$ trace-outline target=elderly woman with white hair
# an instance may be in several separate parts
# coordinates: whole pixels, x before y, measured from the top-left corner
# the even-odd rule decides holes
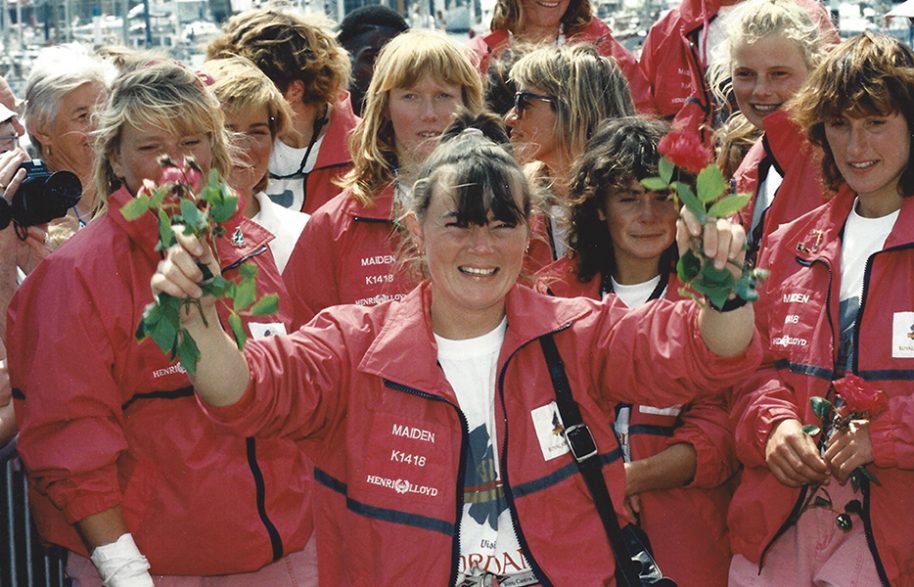
[[[91,180],[94,157],[90,137],[94,129],[93,114],[106,95],[106,88],[116,72],[82,45],[73,43],[44,48],[35,62],[25,89],[25,123],[30,140],[50,171],[68,170],[76,174],[82,183],[83,193],[81,201],[70,210],[71,226],[81,228],[92,218],[102,204],[101,195],[95,193]]]

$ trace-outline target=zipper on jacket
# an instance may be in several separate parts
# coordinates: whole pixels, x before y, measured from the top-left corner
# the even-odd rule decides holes
[[[913,248],[914,244],[907,244],[876,252],[868,258],[865,266],[863,286],[860,303],[855,321],[854,340],[854,356],[852,368],[853,372],[857,373],[859,369],[859,338],[861,330],[861,324],[868,293],[872,266],[875,257],[881,253],[898,251]],[[868,479],[864,479],[861,489],[863,493],[864,501],[863,510],[860,515],[863,519],[866,540],[880,578],[884,585],[888,586],[889,584],[882,560],[879,554],[872,528],[872,524],[869,514],[870,485]]]
[[[455,586],[457,579],[461,549],[460,536],[464,505],[464,493],[466,458],[467,458],[469,433],[467,420],[459,406],[444,398],[401,384],[392,381],[385,378],[383,383],[388,387],[415,396],[444,403],[454,408],[461,422],[461,445],[457,476],[456,513],[454,535],[452,542],[452,556],[451,573],[446,587]]]
[[[831,266],[826,260],[819,258],[811,260],[795,257],[796,263],[811,269],[814,264],[821,264],[826,270],[828,274],[827,298],[825,304],[826,317],[832,336],[832,372],[834,372],[834,364],[837,358],[837,348],[836,331],[833,323],[831,309],[831,295],[833,284],[833,274]],[[776,540],[794,524],[802,513],[801,509],[810,486],[804,485],[789,515],[765,546],[759,559],[758,572],[761,574],[765,556]]]
[[[873,557],[875,566],[881,582],[886,587],[890,586],[884,566],[878,554],[872,529],[872,522],[870,516],[870,480],[864,477],[861,484],[861,488],[863,495],[863,505],[862,510],[859,514],[863,522],[866,541],[870,551]]]
[[[377,218],[356,215],[352,217],[354,222],[363,222],[373,224],[386,224],[395,225],[394,220]]]
[[[222,268],[221,272],[225,273],[225,272],[236,268],[248,260],[256,256],[263,254],[267,249],[269,245],[261,245],[261,246],[247,254],[242,256],[234,261],[228,265]]]
[[[511,517],[515,536],[533,572],[543,587],[552,587],[552,583],[535,559],[524,536],[516,509],[513,493],[509,479],[508,468],[508,440],[509,434],[507,412],[504,393],[504,382],[510,362],[519,351],[532,342],[528,341],[513,351],[506,360],[499,374],[498,385],[499,399],[502,407],[505,431],[504,437],[501,443],[502,447],[499,459],[501,466],[501,473],[506,500]],[[569,323],[549,333],[554,334],[571,327]]]

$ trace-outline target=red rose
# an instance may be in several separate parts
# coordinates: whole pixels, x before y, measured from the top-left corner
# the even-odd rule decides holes
[[[185,178],[183,170],[175,166],[165,166],[163,170],[161,178],[162,183],[184,183]]]
[[[884,392],[856,375],[852,374],[833,382],[837,392],[844,401],[851,412],[862,415],[866,414],[870,419],[877,416],[888,407],[888,401]]]
[[[664,136],[658,144],[658,150],[665,158],[676,166],[693,174],[698,174],[711,160],[711,153],[709,148],[702,143],[698,135],[679,131],[673,131]]]

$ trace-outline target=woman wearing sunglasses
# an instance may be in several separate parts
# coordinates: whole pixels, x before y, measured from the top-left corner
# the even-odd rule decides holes
[[[593,44],[600,54],[615,59],[629,83],[635,104],[640,112],[653,113],[655,109],[650,92],[650,84],[631,53],[614,38],[608,25],[592,14],[592,7],[589,0],[559,0],[553,4],[533,0],[496,0],[490,33],[477,36],[468,43],[467,50],[484,74],[488,71],[490,59],[499,57],[504,50],[519,43],[550,44],[553,48],[576,43]]]
[[[516,155],[522,163],[530,163],[529,173],[544,183],[550,195],[544,211],[549,218],[548,231],[554,259],[563,256],[566,250],[567,214],[564,210],[571,166],[584,151],[586,144],[602,120],[635,114],[628,82],[614,61],[600,55],[594,47],[583,44],[556,49],[549,47],[537,49],[519,60],[511,70],[511,77],[517,85],[514,106],[506,117]]]

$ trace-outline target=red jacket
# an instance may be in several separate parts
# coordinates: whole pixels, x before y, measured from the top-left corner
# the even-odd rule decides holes
[[[157,227],[152,215],[130,223],[118,212],[131,196],[121,190],[108,198],[109,211],[39,265],[17,292],[9,310],[9,360],[17,416],[21,429],[18,447],[29,472],[32,510],[43,539],[87,556],[72,523],[120,504],[128,528],[156,574],[207,575],[253,571],[304,546],[312,531],[310,466],[294,442],[287,439],[245,439],[217,429],[198,407],[188,378],[180,364],[167,358],[150,339],[138,344],[133,337],[144,307],[151,299],[149,281],[161,257],[154,249]],[[217,242],[226,277],[235,277],[240,260],[250,258],[258,267],[258,292],[284,292],[267,245],[272,235],[247,219],[240,221],[245,243],[235,248],[227,235]],[[289,324],[283,316],[254,318],[263,324]],[[256,334],[248,319],[248,336]]]
[[[740,223],[748,233],[751,227],[753,211],[758,195],[760,168],[771,166],[782,176],[783,180],[771,205],[764,213],[761,233],[752,241],[761,246],[766,237],[780,226],[824,204],[820,152],[812,147],[805,139],[800,128],[793,123],[786,111],[780,110],[764,118],[765,134],[752,147],[733,176],[738,192],[752,194],[750,204],[739,213],[738,218]]]
[[[661,116],[669,118],[677,117],[696,131],[701,123],[711,127],[714,101],[710,93],[705,75],[706,64],[699,50],[699,43],[702,39],[705,23],[715,19],[720,9],[720,0],[682,0],[679,6],[673,9],[652,25],[644,42],[639,64],[650,86],[651,95],[657,110]],[[817,23],[827,41],[831,43],[839,42],[839,38],[826,10],[817,0],[797,0]],[[686,109],[689,115],[679,113],[688,104],[693,105]]]
[[[846,190],[833,200],[772,233],[759,264],[772,269],[755,310],[766,358],[762,369],[739,389],[733,412],[738,456],[745,468],[730,507],[729,522],[733,550],[752,561],[760,561],[770,544],[791,524],[789,517],[808,491],[779,484],[765,464],[765,447],[774,425],[792,417],[804,424],[818,423],[809,404],[810,396],[830,397],[830,381],[835,378],[839,308],[841,237],[855,195]],[[888,585],[914,586],[914,529],[906,512],[914,511],[914,389],[914,344],[910,338],[914,321],[912,289],[914,282],[914,197],[905,197],[898,219],[882,250],[869,258],[857,323],[854,373],[882,388],[889,398],[889,409],[869,423],[874,462],[869,465],[882,484],[864,486],[862,515],[868,543],[881,576]]]
[[[394,186],[390,185],[379,194],[372,207],[364,207],[351,194],[351,190],[345,190],[311,216],[293,251],[283,276],[290,294],[293,322],[296,327],[309,321],[311,317],[322,309],[339,304],[375,305],[388,299],[399,299],[415,285],[408,277],[406,270],[397,263],[396,255],[400,240],[393,219]]]
[[[630,406],[629,443],[633,460],[640,460],[657,454],[673,444],[688,443],[695,449],[697,460],[696,475],[687,487],[669,490],[644,492],[639,495],[641,504],[640,525],[649,535],[659,567],[681,586],[726,586],[731,555],[727,536],[726,513],[732,491],[729,481],[737,471],[737,465],[725,397],[702,398],[681,408],[656,408],[655,404]],[[551,277],[547,287],[556,295],[563,297],[585,297],[599,300],[601,293],[601,276],[596,276],[586,283],[578,281],[576,264],[572,258],[565,257],[544,270],[541,275]],[[675,275],[671,275],[666,286],[665,298],[673,301],[682,299],[678,292],[681,285]],[[643,389],[645,396],[650,398],[650,389]],[[615,411],[610,426],[615,420]]]
[[[336,181],[348,172],[353,167],[348,145],[349,136],[360,119],[353,112],[348,91],[342,92],[340,100],[331,109],[327,131],[322,140],[315,165],[311,172],[307,174],[304,196],[301,211],[311,214],[341,191]]]
[[[290,335],[252,343],[245,351],[253,378],[243,397],[233,406],[209,409],[213,417],[240,433],[295,437],[315,460],[317,544],[322,585],[454,585],[458,566],[460,525],[463,508],[464,470],[469,431],[454,394],[438,364],[429,313],[431,290],[425,283],[400,301],[369,308],[342,306],[325,311],[304,328]],[[548,453],[538,438],[531,412],[556,400],[537,337],[552,332],[565,365],[571,388],[602,455],[606,480],[619,515],[623,516],[623,471],[618,446],[606,424],[615,402],[647,400],[641,389],[651,388],[651,401],[670,405],[691,400],[702,389],[718,388],[752,372],[760,351],[756,343],[741,357],[724,359],[709,353],[698,332],[694,305],[663,302],[627,314],[620,304],[551,298],[516,285],[505,299],[508,325],[499,360],[495,405],[501,474],[520,543],[542,585],[605,585],[613,583],[613,560],[602,526],[570,454]],[[544,434],[557,434],[552,426]]]
[[[593,17],[589,23],[569,37],[568,42],[593,42],[601,55],[614,58],[628,82],[636,109],[642,113],[655,113],[657,110],[650,95],[650,86],[633,55],[613,37],[610,27],[599,18]],[[472,62],[477,64],[483,74],[487,73],[489,60],[494,53],[496,57],[509,45],[511,34],[505,30],[496,30],[484,35],[478,35],[469,41],[466,48]]]

